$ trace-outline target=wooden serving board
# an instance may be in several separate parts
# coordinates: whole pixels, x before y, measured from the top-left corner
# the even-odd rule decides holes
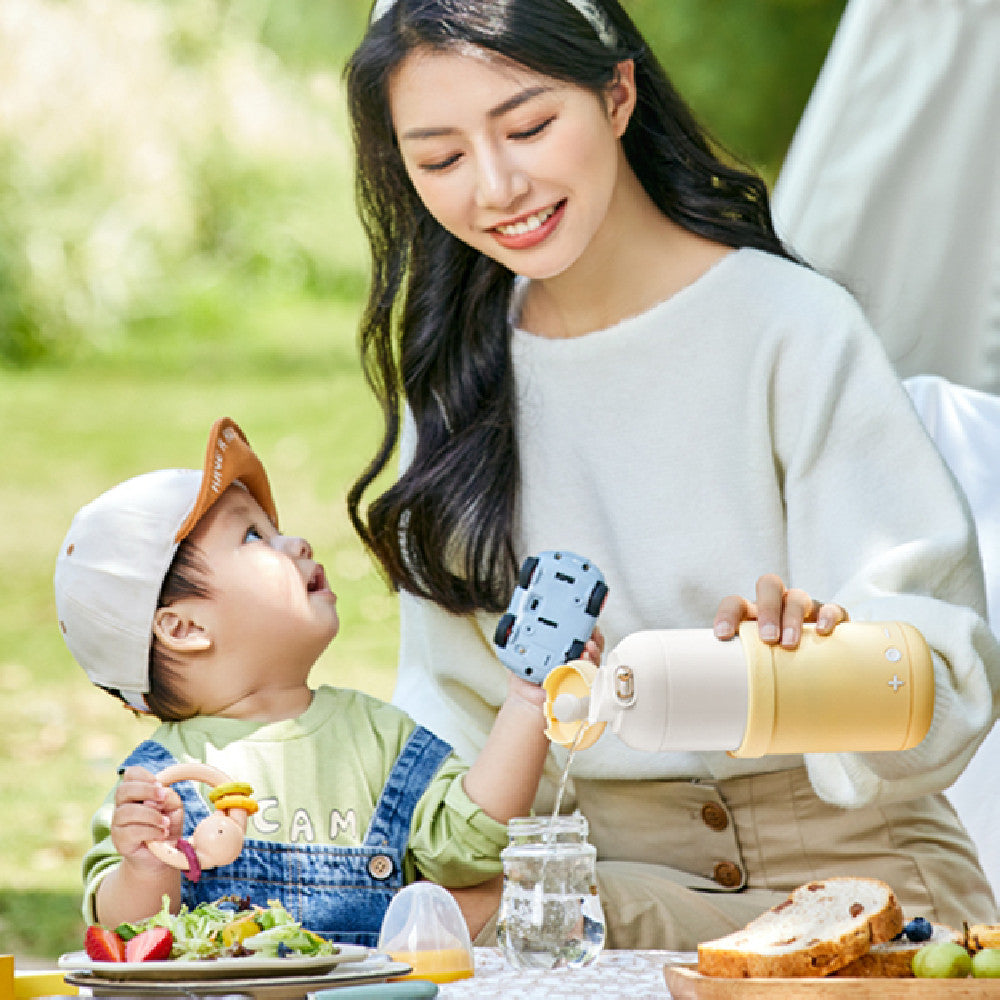
[[[740,979],[703,976],[690,966],[668,964],[664,969],[667,986],[674,1000],[1000,1000],[1000,979],[918,979],[825,977],[821,978],[760,978]]]

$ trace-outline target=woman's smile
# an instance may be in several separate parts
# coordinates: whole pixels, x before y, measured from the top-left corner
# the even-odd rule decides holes
[[[390,107],[404,165],[419,198],[441,226],[468,245],[527,278],[543,280],[568,272],[578,264],[607,226],[608,209],[621,181],[622,154],[618,138],[626,126],[630,104],[621,101],[614,87],[600,93],[548,77],[483,51],[471,59],[465,52],[417,48],[396,69],[390,85]],[[601,244],[600,259],[614,252]]]
[[[562,200],[543,209],[494,226],[489,230],[500,245],[511,250],[529,249],[544,241],[558,226],[565,212],[567,199]]]

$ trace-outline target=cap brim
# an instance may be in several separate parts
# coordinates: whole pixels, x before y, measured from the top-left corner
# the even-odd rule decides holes
[[[174,540],[178,544],[189,534],[208,510],[232,483],[239,481],[261,506],[277,529],[278,525],[277,513],[266,472],[261,462],[249,445],[247,438],[237,424],[229,418],[219,418],[210,431],[202,474],[201,486],[193,507],[178,530]]]

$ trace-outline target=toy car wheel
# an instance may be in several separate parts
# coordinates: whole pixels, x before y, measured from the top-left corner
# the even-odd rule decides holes
[[[510,636],[515,620],[515,615],[506,612],[500,619],[497,626],[494,637],[494,644],[500,648],[504,648]]]
[[[578,659],[582,656],[585,648],[585,643],[579,640],[574,640],[567,651],[566,656],[566,661],[570,661]]]
[[[520,570],[518,584],[523,589],[527,589],[530,585],[532,577],[539,561],[537,557],[531,556],[525,559]]]
[[[587,613],[595,617],[599,614],[604,601],[608,593],[608,588],[603,581],[598,581],[594,586],[587,604]]]

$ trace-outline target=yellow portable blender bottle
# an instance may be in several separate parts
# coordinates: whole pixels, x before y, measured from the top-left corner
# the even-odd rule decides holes
[[[932,655],[920,632],[901,622],[844,622],[825,637],[806,625],[799,645],[794,651],[761,642],[755,621],[742,623],[738,638],[720,642],[709,629],[645,631],[626,636],[614,649],[601,669],[582,659],[555,668],[544,678],[549,739],[564,746],[590,747],[608,726],[631,748],[651,752],[676,750],[699,751],[724,750],[739,758],[786,753],[905,750],[916,746],[928,732],[935,706]]]

